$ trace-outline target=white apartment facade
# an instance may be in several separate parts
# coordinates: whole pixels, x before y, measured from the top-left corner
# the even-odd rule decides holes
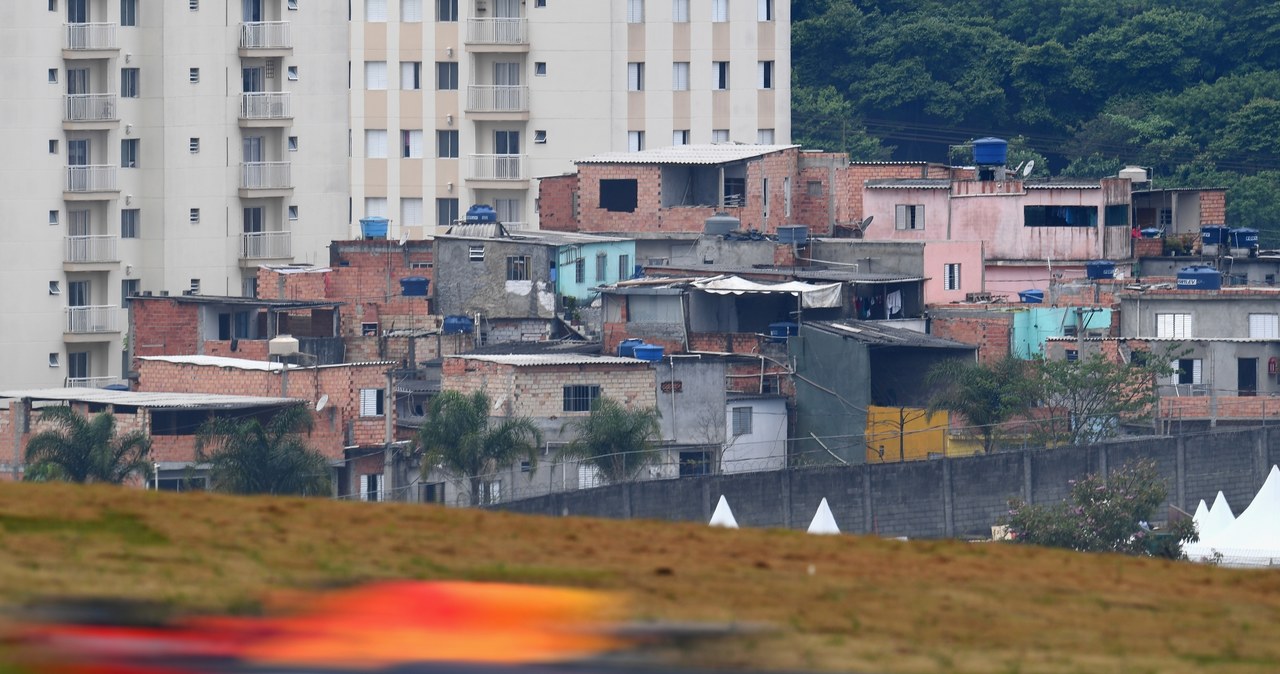
[[[135,291],[247,295],[258,264],[266,262],[326,262],[328,242],[347,235],[347,9],[344,3],[310,0],[7,0],[0,4],[0,121],[0,141],[8,153],[0,169],[0,361],[6,386],[106,385],[123,381],[127,296]]]
[[[574,171],[573,160],[604,152],[709,142],[790,143],[790,3],[786,0],[351,0],[351,120],[352,234],[358,235],[358,219],[372,215],[390,218],[390,238],[428,236],[477,203],[490,204],[512,228],[537,228],[536,179]]]

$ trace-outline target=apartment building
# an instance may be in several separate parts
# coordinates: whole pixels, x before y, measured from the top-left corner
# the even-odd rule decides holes
[[[790,142],[790,6],[783,0],[352,0],[351,43],[352,222],[368,215],[391,218],[390,237],[423,237],[456,219],[472,203],[490,203],[510,229],[538,227],[536,179],[574,171],[573,160],[605,152],[713,142],[784,144]]]
[[[327,243],[347,233],[346,81],[347,12],[342,3],[281,0],[26,0],[0,4],[0,71],[6,90],[0,98],[0,140],[8,160],[0,164],[0,200],[5,227],[0,239],[0,346],[4,354],[5,384],[13,386],[103,386],[122,380],[128,296],[141,291],[249,295],[259,262],[327,262]]]

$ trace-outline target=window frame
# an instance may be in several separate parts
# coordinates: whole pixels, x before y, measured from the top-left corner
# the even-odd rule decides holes
[[[594,403],[601,395],[601,386],[597,384],[576,384],[562,386],[562,413],[589,413]]]
[[[531,273],[531,257],[528,255],[508,255],[506,258],[506,281],[528,281],[532,280]]]
[[[734,438],[746,435],[751,435],[753,432],[753,417],[754,407],[749,406],[735,406],[731,408],[731,433]]]
[[[459,4],[458,0],[436,0],[435,6],[436,8],[436,22],[459,22]]]
[[[359,388],[358,410],[360,418],[373,418],[385,416],[385,389],[381,388]]]
[[[456,91],[460,88],[458,80],[459,76],[458,63],[451,61],[436,61],[436,91]]]
[[[120,98],[140,98],[140,68],[134,67],[124,67],[120,69]]]
[[[1156,339],[1194,339],[1194,334],[1192,313],[1163,312],[1154,314]]]
[[[961,263],[944,263],[943,278],[943,290],[950,291],[957,291],[961,289]]]
[[[459,150],[460,135],[458,130],[454,129],[445,129],[441,130],[437,130],[437,158],[446,159],[456,159],[460,157]]]
[[[921,231],[926,228],[925,213],[925,208],[924,204],[895,204],[895,230],[902,231]]]

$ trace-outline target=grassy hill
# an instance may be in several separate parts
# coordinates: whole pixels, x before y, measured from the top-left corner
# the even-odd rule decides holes
[[[48,595],[107,596],[159,600],[201,609],[245,610],[264,589],[391,577],[472,579],[588,587],[622,592],[635,619],[767,622],[776,630],[698,646],[679,655],[688,664],[887,672],[1280,671],[1280,572],[1227,570],[1181,563],[1071,553],[1010,545],[896,541],[846,536],[821,537],[780,530],[723,530],[689,524],[546,518],[421,506],[374,505],[316,500],[232,498],[206,494],[167,494],[101,487],[0,484],[0,600],[11,603]]]

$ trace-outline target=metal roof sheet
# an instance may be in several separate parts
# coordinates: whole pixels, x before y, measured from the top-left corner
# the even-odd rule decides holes
[[[894,327],[875,321],[847,321],[828,321],[806,322],[805,326],[812,327],[845,337],[849,337],[865,343],[884,346],[893,346],[977,350],[975,346],[937,337],[907,329]]]
[[[1101,189],[1101,184],[1097,182],[1085,182],[1074,180],[1053,181],[1029,182],[1023,182],[1024,190],[1070,189]]]
[[[281,300],[232,296],[188,295],[143,295],[131,295],[130,301],[166,300],[187,303],[231,305],[260,307],[268,309],[281,310],[317,308],[331,308],[340,306],[345,303],[339,301],[303,300]]]
[[[635,152],[611,152],[594,155],[585,159],[576,160],[575,164],[658,164],[713,165],[746,160],[798,147],[798,145],[767,145],[722,143],[673,146]]]
[[[869,180],[865,182],[865,187],[871,189],[950,189],[950,180],[946,179],[883,179],[881,180]]]
[[[203,366],[212,366],[245,370],[268,371],[278,371],[282,369],[282,363],[276,362],[216,356],[194,355],[182,355],[180,356],[152,356],[138,357],[139,360],[156,361]],[[290,370],[303,369],[381,365],[393,365],[397,362],[389,359],[378,361],[365,361],[309,366],[293,363],[289,364]]]
[[[121,405],[160,409],[179,408],[206,409],[232,409],[269,406],[281,406],[309,402],[302,399],[195,393],[141,392],[86,388],[49,388],[0,391],[0,399],[27,399],[47,401],[61,401]]]
[[[567,365],[649,365],[650,361],[616,356],[602,356],[583,354],[510,354],[508,355],[460,355],[455,357],[467,360],[474,360],[509,365],[517,367]]]
[[[660,265],[652,265],[651,268],[675,271],[720,274],[757,274],[793,277],[797,279],[804,279],[834,281],[845,281],[855,283],[884,283],[924,281],[925,277],[897,273],[863,272],[847,269],[795,267],[759,267],[747,265],[732,265],[667,263]],[[633,285],[623,282],[618,286]],[[687,282],[693,279],[683,279]]]

